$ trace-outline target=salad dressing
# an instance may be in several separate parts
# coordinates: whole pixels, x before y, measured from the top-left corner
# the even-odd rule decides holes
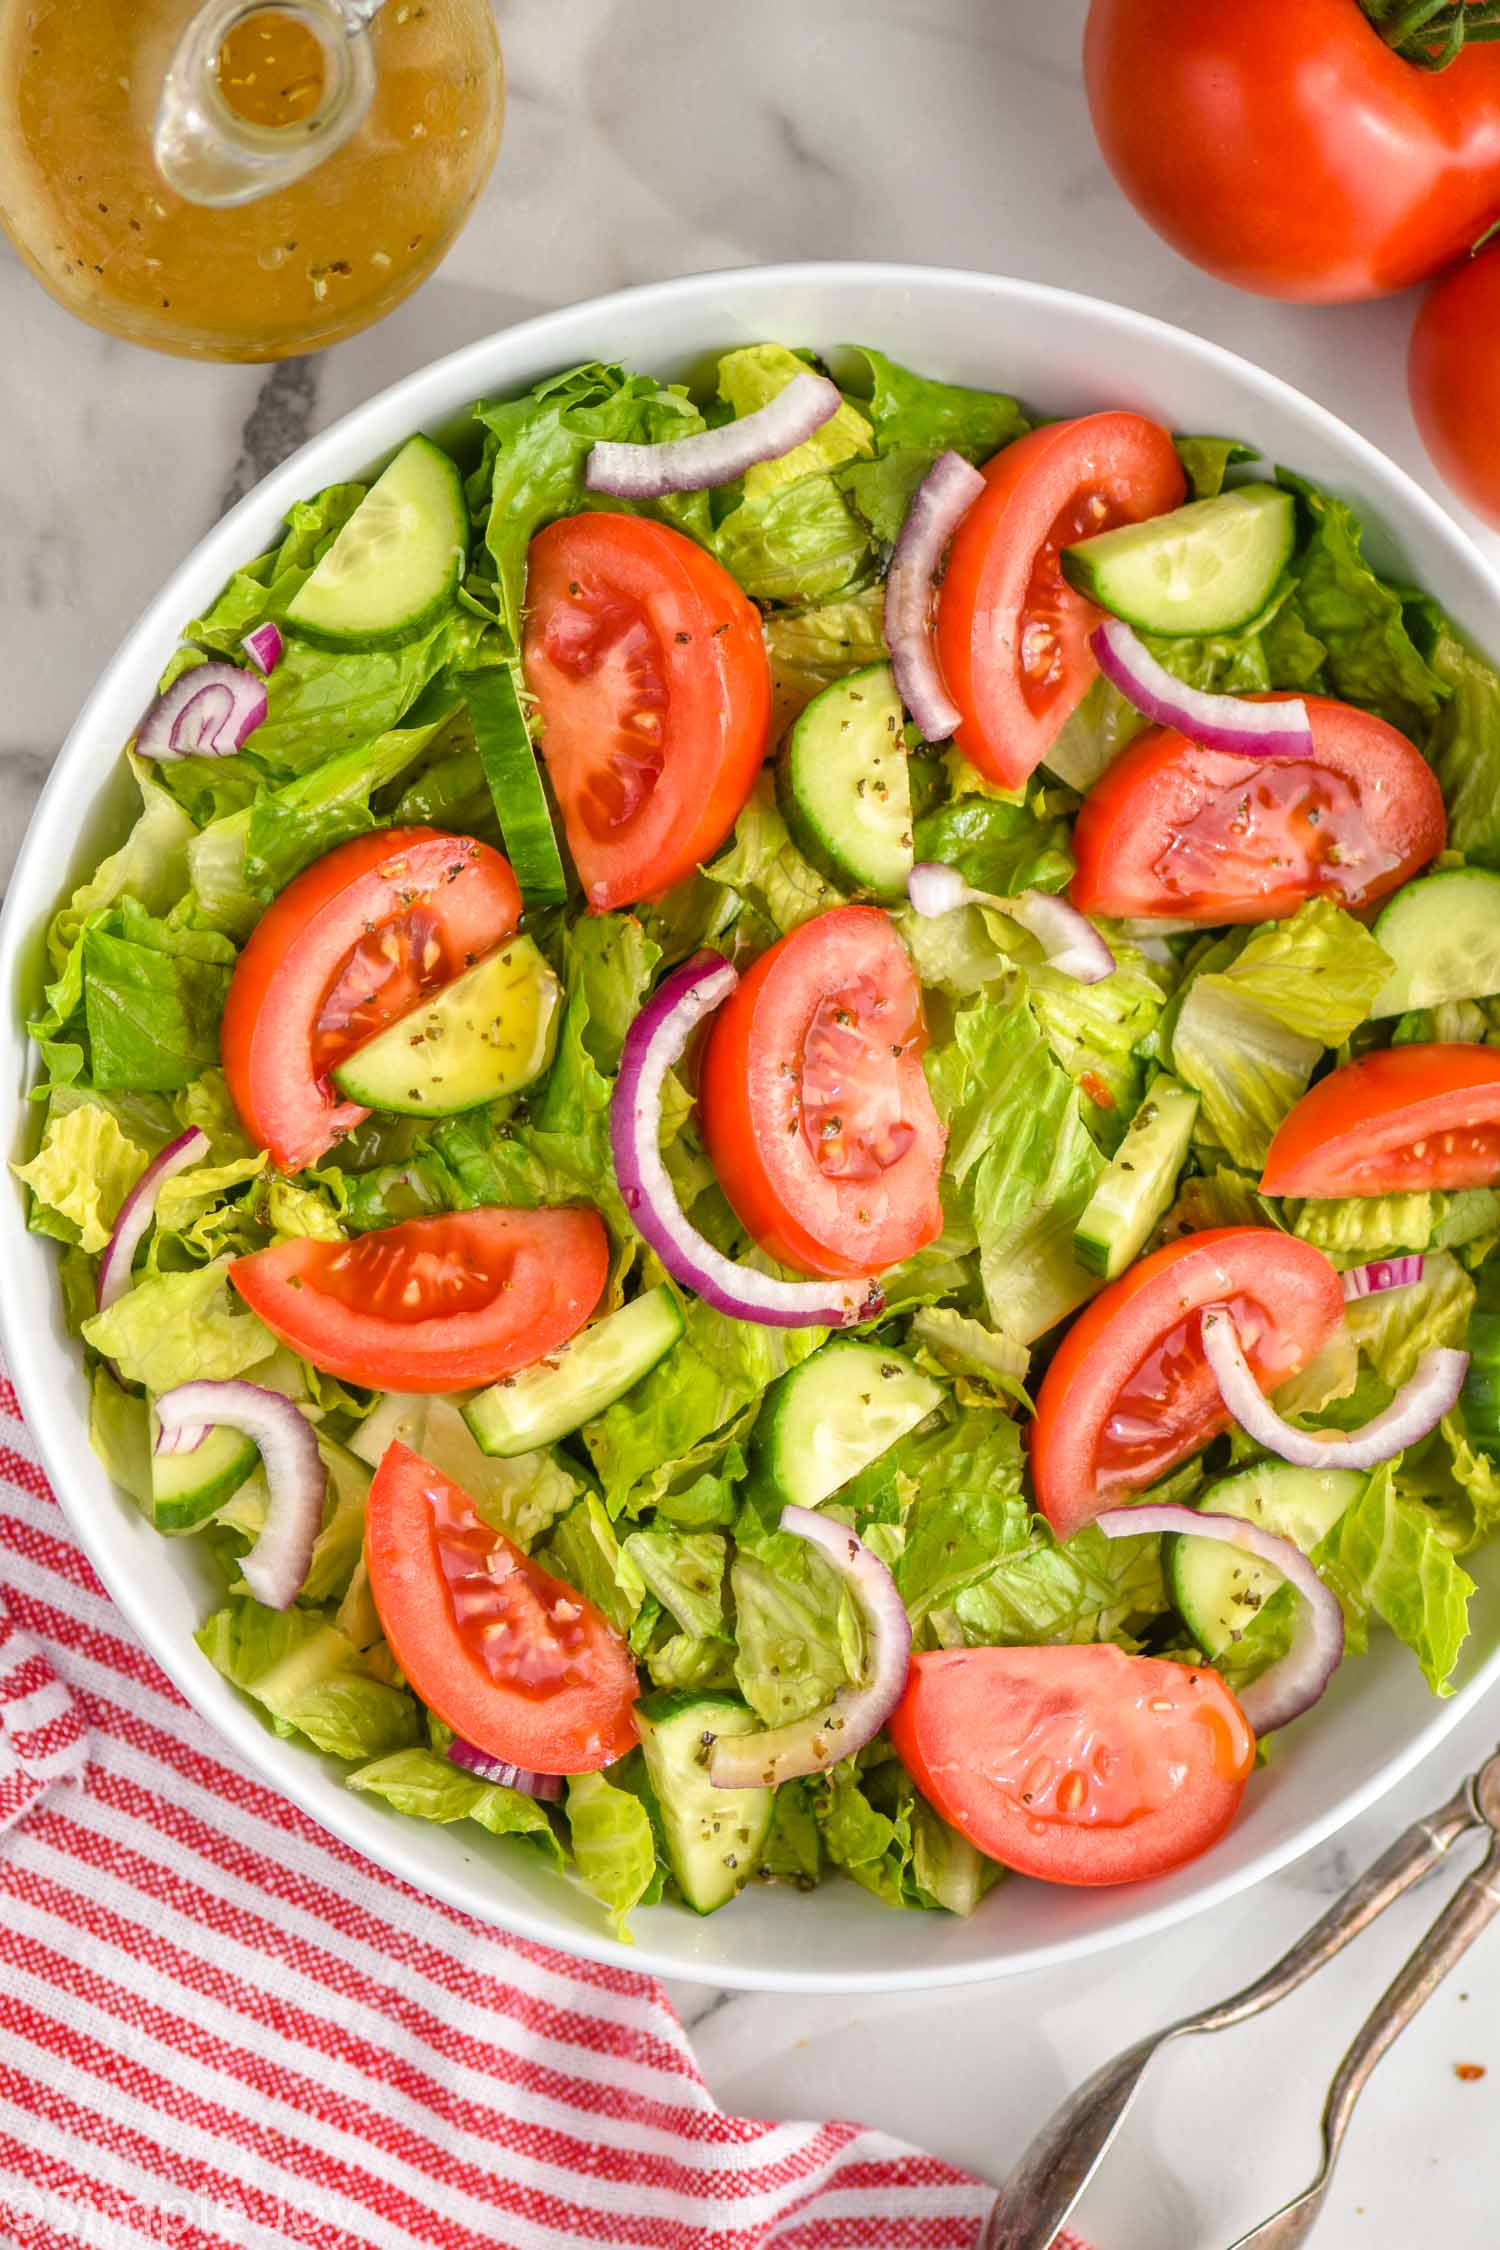
[[[502,74],[489,0],[388,0],[366,29],[352,31],[332,0],[289,0],[274,9],[235,0],[156,0],[0,0],[0,218],[35,276],[71,313],[130,341],[186,356],[264,361],[336,342],[379,318],[415,288],[445,254],[486,179],[497,151],[503,105]],[[201,83],[190,88],[195,126],[207,130],[209,157],[274,164],[283,138],[312,162],[302,176],[230,204],[191,199],[164,179],[153,137],[168,71],[195,19],[224,35],[202,55]],[[359,57],[354,84],[334,83],[339,43]],[[349,130],[364,88],[369,105]]]

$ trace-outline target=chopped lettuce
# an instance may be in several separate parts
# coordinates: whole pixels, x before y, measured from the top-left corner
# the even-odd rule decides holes
[[[980,795],[961,795],[917,821],[913,837],[918,861],[941,861],[956,867],[973,888],[1010,897],[1026,889],[1064,890],[1074,871],[1067,820],[1046,807],[1044,793],[1033,791],[1022,804]]]
[[[567,1786],[566,1809],[574,1860],[579,1877],[607,1911],[615,1936],[631,1943],[628,1919],[635,1906],[660,1899],[663,1883],[650,1816],[641,1798],[598,1772],[572,1776]]]
[[[618,367],[593,362],[552,378],[518,399],[481,403],[475,411],[484,436],[485,458],[470,487],[471,502],[484,517],[486,547],[496,573],[499,615],[512,652],[519,651],[527,550],[534,534],[553,519],[601,505],[617,512],[657,514],[704,541],[711,535],[706,494],[699,493],[646,504],[624,503],[585,492],[583,475],[588,453],[596,442],[650,443],[695,433],[706,425],[682,387],[661,385],[647,376],[628,376]]]
[[[544,1807],[536,1800],[520,1792],[482,1780],[423,1747],[393,1750],[347,1776],[347,1786],[360,1793],[378,1798],[399,1813],[442,1824],[471,1819],[493,1835],[518,1837],[535,1845],[558,1867],[566,1858]]]
[[[856,595],[803,608],[784,608],[771,613],[765,624],[765,641],[771,666],[774,704],[772,735],[779,739],[796,716],[822,689],[851,672],[885,659],[882,588],[876,586]]]
[[[1297,1206],[1293,1232],[1332,1255],[1362,1255],[1459,1247],[1500,1235],[1500,1191],[1488,1188],[1451,1191],[1412,1191],[1375,1197],[1338,1198],[1307,1201]]]
[[[972,1645],[1030,1645],[1114,1640],[1131,1649],[1143,1628],[1168,1607],[1157,1537],[1108,1540],[1090,1525],[1060,1546],[1041,1517],[1016,1518],[1009,1547],[984,1576],[958,1594],[951,1608],[958,1641]]]
[[[318,1749],[345,1760],[370,1760],[413,1745],[420,1733],[420,1717],[414,1697],[373,1672],[371,1652],[359,1650],[318,1610],[299,1607],[277,1612],[243,1596],[212,1615],[194,1637],[215,1669],[265,1708],[276,1734],[304,1737]]]
[[[970,1221],[979,1250],[982,1282],[991,1319],[1020,1343],[1033,1342],[1093,1293],[1099,1283],[1073,1259],[1073,1232],[1105,1162],[1084,1124],[1078,1090],[1053,1056],[1027,999],[985,997],[957,1011],[952,1042],[929,1052],[926,1066],[936,1106],[949,1131],[945,1168],[959,1215]]]
[[[1405,1287],[1378,1292],[1351,1303],[1347,1309],[1347,1326],[1376,1372],[1394,1391],[1409,1379],[1424,1351],[1441,1346],[1462,1346],[1475,1299],[1474,1284],[1449,1252],[1426,1256],[1421,1281]]]
[[[106,1247],[121,1206],[150,1161],[148,1153],[123,1132],[113,1112],[92,1101],[62,1106],[54,1097],[45,1123],[40,1147],[29,1163],[12,1167],[32,1193],[30,1225],[95,1255]]]
[[[197,1268],[142,1278],[107,1310],[95,1314],[82,1323],[85,1342],[113,1363],[122,1379],[156,1394],[190,1380],[226,1380],[247,1372],[278,1349],[275,1337],[231,1290],[227,1258]]]
[[[1258,459],[1258,449],[1239,440],[1215,436],[1189,436],[1176,436],[1174,444],[1188,481],[1191,499],[1198,500],[1216,497],[1223,488],[1228,468]]]
[[[1278,480],[1296,494],[1305,528],[1294,562],[1299,612],[1307,630],[1324,645],[1328,680],[1333,694],[1374,710],[1408,733],[1418,733],[1439,709],[1448,686],[1421,653],[1411,635],[1401,592],[1380,580],[1362,556],[1362,529],[1348,504],[1284,470]]]
[[[127,896],[153,915],[165,915],[188,888],[188,846],[194,834],[193,823],[171,795],[156,780],[151,766],[134,758],[130,766],[141,791],[142,809],[123,845],[100,862],[92,875],[56,914],[48,932],[47,949],[54,972],[61,972],[87,921]]]
[[[1262,926],[1220,967],[1200,970],[1188,984],[1172,1033],[1173,1068],[1202,1095],[1201,1135],[1225,1150],[1235,1164],[1260,1171],[1277,1127],[1305,1089],[1325,1047],[1340,1043],[1360,1024],[1389,970],[1389,957],[1354,919],[1325,898],[1306,902],[1288,922]]]
[[[1500,868],[1500,675],[1463,643],[1446,623],[1436,638],[1430,660],[1432,671],[1450,692],[1439,711],[1430,737],[1429,754],[1447,805],[1449,846],[1482,865]]]
[[[742,1545],[734,1555],[730,1573],[736,1618],[735,1676],[740,1692],[769,1728],[808,1716],[819,1708],[856,1668],[850,1659],[851,1627],[840,1582],[819,1556],[802,1542],[777,1534],[768,1559]]]
[[[873,434],[869,421],[846,399],[810,438],[787,453],[752,466],[744,476],[745,499],[753,501],[799,479],[836,468],[850,459],[874,453]],[[796,376],[808,372],[808,362],[782,345],[761,343],[742,347],[724,355],[718,363],[717,393],[737,419],[757,411],[777,397]]]
[[[1348,1609],[1373,1611],[1415,1652],[1434,1694],[1451,1694],[1449,1681],[1468,1631],[1468,1601],[1475,1589],[1428,1512],[1418,1502],[1401,1496],[1396,1462],[1385,1462],[1372,1474],[1365,1489],[1318,1546],[1313,1559]]]
[[[725,1628],[724,1587],[728,1542],[715,1531],[688,1531],[660,1525],[634,1531],[622,1542],[622,1554],[684,1634],[701,1642],[722,1634]]]

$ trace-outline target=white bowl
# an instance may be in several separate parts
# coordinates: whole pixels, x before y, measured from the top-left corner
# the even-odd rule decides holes
[[[1454,524],[1407,475],[1320,406],[1230,353],[1131,311],[1034,284],[937,269],[839,263],[725,272],[641,288],[536,319],[465,349],[397,384],[310,442],[241,502],[190,555],[115,654],[58,757],[18,861],[0,925],[0,988],[16,997],[3,1030],[8,1146],[20,1147],[31,1062],[20,1023],[39,986],[39,939],[59,895],[117,832],[124,803],[117,756],[186,620],[201,612],[234,566],[269,545],[291,501],[375,465],[418,427],[436,431],[481,394],[512,391],[580,360],[606,357],[671,376],[738,342],[769,337],[824,349],[864,340],[925,373],[1011,390],[1048,413],[1136,407],[1180,430],[1234,434],[1352,498],[1367,524],[1374,558],[1432,592],[1481,646],[1500,647],[1500,580]],[[141,1639],[190,1700],[260,1775],[336,1834],[418,1888],[533,1940],[650,1971],[750,1989],[896,1990],[1031,1970],[1167,1927],[1276,1871],[1360,1812],[1428,1753],[1500,1673],[1500,1552],[1476,1557],[1475,1630],[1451,1700],[1430,1699],[1410,1654],[1388,1636],[1345,1668],[1317,1714],[1293,1729],[1249,1791],[1240,1821],[1214,1851],[1164,1882],[1094,1893],[1007,1880],[970,1920],[885,1910],[852,1885],[833,1881],[811,1896],[758,1887],[707,1921],[667,1906],[638,1913],[634,1949],[613,1944],[592,1901],[520,1848],[468,1829],[408,1821],[342,1788],[335,1763],[275,1738],[199,1654],[191,1637],[215,1591],[191,1544],[160,1539],[109,1481],[89,1446],[82,1358],[64,1326],[51,1244],[27,1232],[16,1188],[0,1198],[0,1330],[23,1407],[57,1494],[95,1567]]]

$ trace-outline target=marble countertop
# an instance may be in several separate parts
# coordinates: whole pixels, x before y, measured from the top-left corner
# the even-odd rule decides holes
[[[812,255],[912,259],[1048,279],[1125,302],[1240,350],[1322,398],[1418,475],[1426,474],[1401,380],[1409,303],[1319,311],[1265,304],[1216,285],[1175,258],[1119,199],[1093,148],[1077,74],[1084,0],[757,0],[749,7],[718,0],[499,0],[510,75],[510,117],[499,169],[472,225],[438,278],[380,328],[318,359],[264,370],[196,366],[139,354],[67,320],[0,246],[0,487],[6,498],[0,545],[0,875],[9,870],[35,793],[94,673],[169,569],[225,507],[312,430],[429,358],[544,308],[662,274]],[[802,2000],[678,1989],[709,2079],[729,2106],[761,2114],[858,2114],[997,2178],[1059,2098],[1118,2045],[1249,1979],[1410,1819],[1438,1801],[1493,1745],[1496,1723],[1477,1713],[1424,1771],[1348,1832],[1253,1894],[1162,1937],[1047,1975],[929,1996]],[[1251,2028],[1167,2055],[1083,2213],[1098,2250],[1219,2250],[1311,2173],[1323,2089],[1348,2036],[1438,1903],[1435,1889],[1407,1902],[1300,1998]],[[1500,1936],[1491,1936],[1427,2009],[1365,2095],[1319,2241],[1332,2250],[1397,2250],[1437,2237],[1451,2250],[1494,2250],[1500,2225]],[[1457,2064],[1488,2065],[1487,2078],[1459,2079]]]

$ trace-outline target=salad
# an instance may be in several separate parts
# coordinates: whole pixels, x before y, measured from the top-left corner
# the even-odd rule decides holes
[[[38,1010],[35,1152],[18,1169],[90,1368],[93,1442],[116,1482],[164,1536],[194,1536],[222,1582],[198,1645],[276,1731],[337,1762],[346,1784],[417,1820],[475,1822],[590,1888],[619,1932],[643,1901],[719,1910],[752,1878],[804,1888],[843,1875],[892,1907],[970,1912],[1005,1869],[1078,1885],[1149,1879],[1206,1850],[1235,1817],[1257,1762],[1382,1628],[1444,1694],[1468,1629],[1466,1554],[1500,1528],[1500,681],[1423,593],[1378,576],[1347,504],[1227,438],[1180,436],[1123,410],[1066,421],[851,350],[839,371],[769,342],[729,351],[701,391],[598,363],[480,406],[454,450],[414,436],[376,479],[315,493],[193,621],[127,751],[139,817],[53,918]]]

